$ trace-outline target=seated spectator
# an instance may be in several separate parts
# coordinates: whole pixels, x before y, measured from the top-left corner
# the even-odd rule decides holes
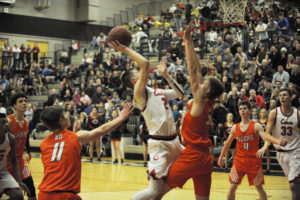
[[[92,40],[90,44],[90,49],[96,49],[98,47],[97,38],[96,36],[93,36]]]
[[[72,49],[72,53],[76,53],[80,48],[80,47],[79,43],[74,40],[72,40],[72,44],[71,45]]]
[[[252,89],[249,91],[250,95],[249,99],[253,98],[254,100],[255,98],[256,105],[260,108],[264,108],[266,107],[263,97],[261,95],[257,95],[255,90],[253,89]]]
[[[289,76],[288,72],[284,71],[283,67],[282,65],[278,65],[278,70],[273,76],[272,83],[274,86],[275,82],[277,82],[278,81],[282,83],[282,87],[287,87],[289,82],[290,74]]]
[[[233,62],[239,63],[242,59],[244,59],[246,63],[247,61],[248,63],[247,56],[244,52],[243,52],[241,47],[238,47],[237,49],[237,53],[235,55],[233,59]]]
[[[217,51],[222,55],[224,54],[225,50],[225,49],[230,48],[230,45],[224,41],[223,41],[222,37],[218,37],[217,40],[217,44],[213,47],[219,50]]]

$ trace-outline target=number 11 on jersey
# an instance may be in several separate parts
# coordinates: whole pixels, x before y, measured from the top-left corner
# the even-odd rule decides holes
[[[51,162],[58,161],[62,160],[61,159],[61,158],[63,151],[65,142],[64,141],[62,142],[58,142],[54,144],[53,152],[52,153]]]

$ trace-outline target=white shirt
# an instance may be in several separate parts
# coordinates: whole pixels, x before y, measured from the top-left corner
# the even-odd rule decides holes
[[[5,135],[5,138],[2,144],[0,144],[0,170],[3,169],[7,170],[6,169],[7,165],[7,160],[8,154],[10,151],[10,143],[7,132]]]
[[[217,32],[210,32],[209,31],[208,36],[209,39],[207,40],[212,41],[216,41],[217,39]]]
[[[268,35],[266,29],[267,29],[267,25],[263,23],[261,24],[262,25],[258,24],[255,29],[256,32],[259,31],[258,34],[258,39],[260,40],[264,40],[268,39]]]
[[[138,105],[135,101],[133,105],[141,110],[147,126],[150,135],[169,136],[175,134],[175,127],[173,115],[172,110],[168,102],[170,100],[176,99],[178,97],[175,91],[171,89],[165,90],[146,87],[147,91],[147,100],[146,105]]]
[[[300,148],[300,136],[299,132],[300,130],[299,128],[298,113],[296,108],[293,109],[293,113],[291,115],[287,116],[282,113],[281,108],[282,107],[277,107],[276,110],[276,121],[272,131],[272,135],[276,138],[281,139],[287,139],[288,141],[287,145],[283,147],[274,144],[274,148],[279,148],[285,150],[292,150],[298,148]]]

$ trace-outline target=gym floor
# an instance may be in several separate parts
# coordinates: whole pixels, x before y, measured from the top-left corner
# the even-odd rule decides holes
[[[126,200],[130,200],[133,195],[137,192],[148,187],[147,173],[146,175],[147,168],[142,166],[142,162],[138,161],[126,160],[124,165],[119,164],[115,165],[111,165],[111,159],[107,158],[104,158],[102,163],[94,161],[93,163],[87,162],[87,158],[82,158],[82,167],[81,190],[80,196],[85,200],[114,200],[119,199]],[[291,199],[291,195],[287,178],[283,176],[267,176],[266,174],[264,188],[266,191],[269,200],[278,200]],[[212,200],[225,200],[230,186],[229,179],[229,173],[217,172],[213,172],[212,177],[212,186],[210,198]],[[183,200],[195,199],[193,189],[193,184],[191,179],[185,185],[183,189],[175,189],[168,193],[164,198],[164,200]],[[249,200],[258,199],[258,195],[254,187],[249,187],[246,175],[237,191],[236,199]],[[29,166],[35,183],[37,189],[43,177],[43,167],[38,154],[32,159]]]

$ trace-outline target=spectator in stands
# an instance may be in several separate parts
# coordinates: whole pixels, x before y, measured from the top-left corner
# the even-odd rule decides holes
[[[228,97],[227,102],[228,112],[233,114],[234,121],[233,119],[233,121],[237,123],[238,122],[240,121],[240,118],[238,110],[238,105],[237,107],[239,100],[238,91],[236,87],[234,87],[232,88],[232,92],[231,96]]]
[[[180,6],[179,3],[173,13],[173,16],[176,28],[177,33],[181,32],[180,31],[180,28],[183,27],[182,22],[182,16],[183,12],[181,8],[178,6]]]
[[[93,162],[94,146],[96,146],[95,147],[97,155],[97,159],[100,163],[102,161],[101,158],[101,147],[100,140],[103,138],[101,137],[89,142],[90,143],[89,150],[90,158],[90,162]],[[89,116],[88,120],[88,124],[89,130],[92,130],[98,127],[102,124],[100,120],[100,118],[97,114],[97,109],[95,108],[93,108],[90,115],[87,116]],[[93,144],[95,143],[95,145]]]
[[[256,105],[260,108],[264,108],[266,107],[265,102],[262,96],[261,95],[257,95],[255,90],[253,89],[252,89],[249,91],[250,95],[249,99],[255,99]]]
[[[235,55],[233,59],[233,62],[240,63],[242,59],[244,59],[246,63],[248,61],[247,59],[247,55],[242,51],[242,47],[238,47],[237,49],[237,53]]]
[[[187,0],[186,3],[185,8],[185,12],[186,24],[189,24],[191,20],[192,10],[193,12],[193,7],[190,3],[190,0]]]
[[[48,99],[46,103],[45,102],[44,106],[52,106],[54,103],[55,99],[59,98],[59,94],[58,94],[56,89],[52,88],[54,89],[51,89],[50,94],[48,97]]]
[[[239,42],[237,37],[236,36],[233,40],[233,42],[230,48],[230,53],[231,51],[232,55],[235,55],[237,52],[237,48],[242,46],[240,42]]]
[[[263,46],[267,49],[268,47],[268,39],[267,26],[265,23],[264,24],[262,19],[259,19],[258,23],[255,29],[255,32],[258,33],[258,38],[261,42]]]
[[[17,70],[18,67],[19,69],[19,63],[20,55],[21,51],[17,44],[15,44],[12,50],[13,64],[12,68],[15,70]]]
[[[4,46],[1,47],[2,57],[2,65],[1,67],[6,64],[8,66],[10,66],[11,63],[10,58],[10,54],[12,50],[12,49],[9,45],[7,41],[6,43],[5,41]]]
[[[278,65],[278,71],[273,75],[272,84],[276,85],[275,84],[276,81],[280,81],[282,83],[282,87],[287,87],[289,82],[290,74],[289,76],[288,72],[284,71],[283,67],[282,65]]]
[[[35,44],[31,51],[33,56],[33,61],[37,63],[39,62],[38,58],[39,52],[40,54],[40,49],[37,44],[36,42]]]
[[[81,96],[80,101],[85,105],[87,105],[88,101],[89,100],[90,100],[89,96],[86,94],[84,90],[82,91],[81,92]]]
[[[90,49],[94,49],[98,48],[97,37],[94,35],[90,44]]]
[[[217,49],[218,49],[219,54],[222,55],[224,54],[225,50],[225,49],[230,48],[230,46],[227,42],[223,41],[222,37],[219,36],[217,39],[217,44],[213,47]]]
[[[262,73],[261,75],[265,77],[267,81],[271,81],[270,82],[272,81],[272,76],[273,76],[271,67],[268,65],[268,63],[267,59],[263,59],[262,62],[262,63],[261,67],[258,67],[259,70],[260,68]]]
[[[277,30],[281,31],[283,35],[289,35],[291,30],[290,29],[289,21],[285,18],[283,14],[282,13],[279,17],[278,21],[277,22]]]

